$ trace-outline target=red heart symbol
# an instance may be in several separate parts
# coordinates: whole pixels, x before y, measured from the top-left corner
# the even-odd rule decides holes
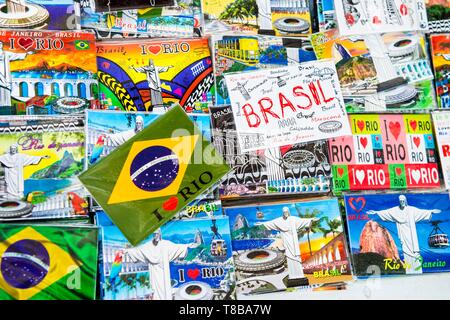
[[[33,39],[29,38],[20,38],[18,41],[19,46],[21,46],[24,50],[28,50],[29,48],[33,46],[34,42]]]
[[[360,140],[360,142],[365,149],[368,143],[368,141],[366,137],[361,137]]]
[[[415,131],[417,127],[417,121],[415,120],[410,120],[410,124],[411,128]]]
[[[432,136],[428,136],[428,140],[432,141],[430,140],[432,140]]]
[[[161,46],[155,45],[154,46],[150,46],[148,47],[148,51],[155,55],[159,53],[161,50]]]
[[[413,141],[417,148],[419,147],[421,143],[421,139],[419,137],[415,137],[414,136]]]
[[[104,62],[103,61],[102,66],[104,69],[109,69],[110,65],[110,63],[108,62]]]
[[[360,130],[360,131],[364,131],[363,130],[365,126],[364,122],[363,120],[359,120],[358,122],[357,120],[357,125]]]
[[[377,17],[379,16],[374,16],[373,19],[373,24],[381,24],[381,20]]]
[[[381,153],[380,151],[377,151],[377,156],[380,157]]]
[[[394,122],[390,121],[389,124],[389,129],[392,134],[395,138],[397,140],[400,134],[401,130],[401,126],[399,122]]]
[[[404,16],[406,16],[408,13],[408,8],[405,4],[401,4],[403,5],[400,5],[400,13]]]
[[[200,270],[198,269],[188,269],[187,273],[188,277],[192,279],[192,280],[196,280],[196,278],[198,278],[200,274]]]
[[[162,208],[167,211],[171,211],[175,210],[178,205],[178,198],[174,196],[173,196],[163,203]]]
[[[398,167],[395,169],[395,171],[398,177],[399,176],[402,174],[402,168]]]
[[[376,141],[379,141],[379,136],[377,136],[375,137]]]
[[[434,150],[430,150],[429,152],[430,156],[433,156],[434,154]]]
[[[347,22],[350,26],[354,24],[355,22],[355,20],[352,14],[349,13],[345,15],[346,20]]]
[[[344,169],[343,168],[339,168],[337,169],[339,177],[342,177],[344,172]]]
[[[362,211],[365,206],[366,202],[365,198],[363,197],[359,197],[355,199],[356,198],[352,197],[348,201],[351,208],[358,213]]]

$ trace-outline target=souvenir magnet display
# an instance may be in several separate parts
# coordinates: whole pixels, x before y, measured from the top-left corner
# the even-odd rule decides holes
[[[97,220],[102,230],[102,249],[103,255],[101,293],[103,299],[110,300],[126,300],[130,299],[151,300],[227,300],[234,299],[234,270],[232,254],[229,222],[227,217],[218,217],[198,219],[179,220],[168,222],[149,237],[139,246],[132,246],[103,212],[98,212]],[[131,289],[134,282],[142,283],[137,290]]]
[[[212,101],[212,89],[214,82],[212,60],[207,38],[200,38],[196,39],[164,40],[152,40],[104,41],[98,45],[97,58],[101,103],[103,108],[128,111],[151,111],[156,107],[160,108],[180,104],[186,111],[190,112],[196,109],[198,103]]]
[[[316,1],[317,5],[317,14],[319,26],[319,31],[322,32],[328,30],[337,28],[337,24],[335,14],[334,5],[334,1],[332,0],[318,0]]]
[[[449,272],[450,251],[447,233],[450,227],[449,195],[436,193],[396,193],[394,194],[365,194],[345,195],[345,202],[350,243],[355,275],[365,277],[372,275],[375,270],[380,276],[445,272]]]
[[[123,37],[124,38],[149,37],[172,37],[180,38],[193,37],[195,24],[194,11],[194,6],[180,1],[178,7],[148,8],[101,12],[95,12],[89,2],[82,2],[80,10],[81,22],[81,28],[91,30],[95,32],[97,39],[103,39]]]
[[[427,30],[428,26],[428,22],[425,4],[425,0],[381,0],[365,1],[343,0],[338,0],[334,2],[340,35],[356,35],[389,32]]]
[[[79,178],[90,192],[95,200],[104,210],[132,244],[136,245],[169,220],[188,204],[218,181],[224,174],[228,172],[229,168],[208,140],[204,138],[199,130],[179,105],[157,118],[153,123],[117,148],[106,157],[81,174]]]
[[[257,34],[292,37],[306,37],[311,33],[312,25],[313,1],[307,0],[253,0],[249,1],[239,0],[226,0],[222,1],[214,0],[202,0],[202,9],[204,17],[205,25],[204,29],[206,34],[214,35],[235,33],[236,34]]]
[[[450,5],[448,1],[444,0],[427,0],[426,3],[427,14],[429,23],[429,32],[431,33],[450,32]]]
[[[242,72],[260,69],[266,69],[315,60],[316,58],[312,47],[308,41],[301,39],[285,38],[269,36],[216,35],[211,37],[214,59],[215,91],[215,105],[230,104],[229,95],[224,77],[226,73]]]
[[[22,29],[45,30],[73,30],[77,29],[76,20],[78,17],[76,9],[78,3],[73,0],[59,0],[55,1],[41,0],[0,0],[0,29]]]
[[[33,220],[87,218],[88,212],[87,193],[76,177],[83,171],[85,148],[84,117],[73,117],[75,116],[54,118],[47,116],[12,116],[0,118],[0,164],[2,168],[1,187],[1,195],[0,220],[4,221],[19,220]]]
[[[245,152],[319,140],[350,134],[350,129],[335,67],[332,61],[314,61],[288,67],[255,71],[237,74],[226,74],[225,78],[229,93],[233,112],[237,135],[241,151]]]
[[[449,124],[450,118],[450,112],[447,110],[443,111],[437,111],[432,113],[436,141],[439,152],[440,164],[441,171],[444,179],[445,187],[450,190],[450,128]]]
[[[152,7],[156,7],[171,6],[175,4],[175,0],[132,0],[124,2],[117,0],[93,0],[93,6],[96,12],[105,12],[121,10],[131,9]]]
[[[95,37],[93,33],[83,32],[61,31],[9,31],[0,31],[0,84],[0,114],[5,115],[27,114],[31,115],[74,114],[83,114],[84,110],[98,106],[98,92]]]
[[[349,115],[352,132],[351,136],[340,137],[329,140],[331,162],[333,169],[333,186],[335,191],[356,190],[392,189],[433,188],[440,188],[440,183],[437,156],[433,135],[432,120],[430,114],[410,114],[406,115],[396,114],[363,114],[363,115]]]
[[[95,299],[98,251],[97,247],[98,231],[96,227],[85,225],[57,225],[44,225],[0,224],[0,299],[5,300],[78,300]]]
[[[242,152],[239,147],[234,122],[234,117],[230,106],[210,107],[213,132],[213,143],[217,149],[223,156],[232,169],[222,180],[219,186],[219,190],[222,197],[256,196],[263,194],[279,194],[325,192],[330,191],[331,167],[329,161],[326,141],[322,140],[314,142],[291,145],[247,152]]]
[[[450,87],[450,34],[446,34],[438,35],[430,35],[430,42],[434,69],[436,90],[438,103],[440,108],[450,108],[450,93],[449,95]]]
[[[248,206],[234,206],[224,208],[224,212],[230,219],[233,254],[236,271],[236,287],[237,293],[244,294],[266,293],[296,287],[352,280],[350,263],[346,249],[346,243],[337,199],[322,199],[293,202],[261,203],[256,202]]]
[[[426,52],[425,37],[417,32],[388,33],[373,35],[359,35],[344,37],[339,37],[337,30],[331,30],[324,32],[311,35],[311,42],[318,59],[334,59],[345,102],[347,112],[393,112],[401,110],[422,110],[435,108],[435,102],[432,81],[433,77]]]

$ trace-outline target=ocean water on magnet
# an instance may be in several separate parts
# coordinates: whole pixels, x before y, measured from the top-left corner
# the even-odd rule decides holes
[[[39,191],[43,192],[47,195],[54,195],[58,193],[58,191],[69,187],[74,183],[74,179],[28,179],[24,181],[24,194],[27,194],[31,192]]]
[[[232,244],[233,250],[237,251],[244,250],[257,249],[266,248],[275,241],[273,240],[275,239],[245,239],[243,240],[232,240]]]

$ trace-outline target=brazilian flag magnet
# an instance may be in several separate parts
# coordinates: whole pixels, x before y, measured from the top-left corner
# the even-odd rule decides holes
[[[79,176],[80,180],[98,203],[122,232],[132,245],[136,245],[169,220],[197,197],[221,179],[230,169],[222,157],[207,138],[204,137],[179,104],[168,111],[143,130]]]
[[[88,50],[90,47],[89,42],[84,40],[75,40],[75,48],[78,50]]]

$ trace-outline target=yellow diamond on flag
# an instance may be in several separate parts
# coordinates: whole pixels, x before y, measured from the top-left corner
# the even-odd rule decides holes
[[[142,141],[137,141],[132,145],[117,181],[107,203],[112,204],[154,198],[177,194],[181,185],[185,173],[188,166],[199,135],[184,136]]]
[[[27,227],[0,243],[0,288],[5,291],[14,298],[20,300],[27,300],[57,282],[63,277],[77,269],[81,266],[80,262],[73,259],[71,255],[31,227]]]

